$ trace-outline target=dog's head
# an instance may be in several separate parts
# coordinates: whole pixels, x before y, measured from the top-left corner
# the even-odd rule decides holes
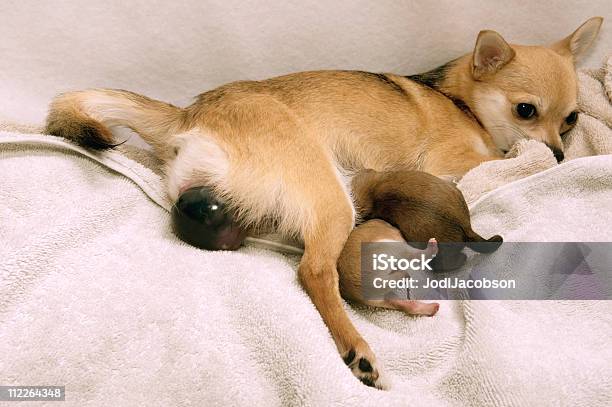
[[[567,37],[549,46],[531,46],[509,45],[497,32],[486,30],[479,33],[471,60],[471,108],[499,148],[506,151],[519,139],[534,139],[545,143],[550,147],[559,162],[563,159],[562,135],[573,127],[577,119],[577,81],[574,64],[578,56],[586,51],[596,38],[603,20],[601,17],[594,17],[582,24],[577,30]]]

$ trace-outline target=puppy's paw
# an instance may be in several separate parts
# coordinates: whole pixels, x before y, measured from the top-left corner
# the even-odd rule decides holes
[[[414,242],[408,243],[402,248],[401,252],[396,255],[408,260],[417,259],[421,258],[421,255],[425,255],[426,258],[434,258],[438,253],[439,249],[437,240],[434,238],[430,238],[426,244],[422,242]],[[389,254],[395,255],[397,253],[390,252]]]
[[[438,253],[438,247],[437,240],[434,238],[430,238],[427,245],[426,249],[424,251],[425,256],[429,258],[430,257],[435,257]]]
[[[409,315],[417,315],[434,316],[438,312],[439,308],[439,303],[427,303],[419,301],[411,300],[396,300],[388,300],[389,305],[395,308],[404,312]]]
[[[384,378],[380,369],[377,364],[376,359],[373,353],[369,348],[367,344],[363,343],[364,344],[356,346],[345,352],[342,356],[345,363],[351,370],[354,375],[364,384],[370,387],[374,387],[381,390],[386,390],[389,388],[389,384]]]

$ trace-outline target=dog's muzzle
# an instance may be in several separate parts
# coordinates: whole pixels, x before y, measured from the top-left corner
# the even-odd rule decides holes
[[[217,198],[207,187],[194,187],[183,192],[172,209],[173,228],[176,235],[182,240],[194,246],[209,250],[235,250],[241,245],[246,235],[246,231],[236,223],[226,204]]]

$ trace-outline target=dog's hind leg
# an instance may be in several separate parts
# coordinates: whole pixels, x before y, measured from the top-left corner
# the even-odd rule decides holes
[[[206,128],[194,128],[186,133],[173,137],[178,151],[176,158],[169,162],[167,170],[170,197],[175,201],[183,188],[205,185],[233,209],[238,222],[245,228],[273,218],[274,228],[284,234],[303,238],[305,251],[298,269],[298,277],[329,330],[342,357],[355,376],[367,385],[382,388],[384,384],[373,352],[350,321],[340,294],[336,263],[354,223],[354,209],[349,194],[334,163],[331,153],[310,136],[298,117],[283,104],[268,96],[256,94],[217,106],[201,118]]]
[[[312,197],[318,197],[313,202],[312,218],[309,227],[303,232],[305,251],[298,270],[300,280],[328,327],[343,359],[356,377],[366,385],[379,388],[386,387],[377,364],[375,356],[368,345],[355,328],[346,313],[340,296],[337,263],[338,259],[354,223],[354,217],[352,205],[346,192],[331,168],[323,173],[319,165],[317,179],[304,180],[308,185],[300,184],[305,188],[304,192]],[[324,165],[329,163],[319,163]]]
[[[191,174],[187,169],[195,167],[201,170],[215,168],[217,172],[200,178],[221,197],[227,199],[239,212],[239,220],[255,223],[261,215],[273,215],[277,221],[278,228],[287,234],[297,234],[303,239],[305,250],[298,269],[298,277],[329,330],[342,357],[355,376],[367,385],[379,388],[385,388],[374,354],[349,319],[340,295],[336,263],[354,223],[354,210],[348,193],[329,155],[321,148],[311,144],[309,139],[295,139],[295,144],[273,153],[276,160],[267,161],[264,166],[258,161],[260,154],[253,153],[260,147],[274,148],[274,143],[241,144],[239,148],[248,149],[248,153],[240,156],[232,153],[232,147],[219,148],[212,138],[203,133],[198,136],[194,135],[184,142],[175,161],[171,162],[168,171],[169,177],[170,195],[175,198],[184,185],[194,185],[195,180],[181,178],[181,174]]]

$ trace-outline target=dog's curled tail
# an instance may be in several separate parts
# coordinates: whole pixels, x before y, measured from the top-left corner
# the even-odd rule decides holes
[[[46,133],[70,139],[80,144],[95,148],[109,148],[117,145],[111,131],[112,127],[127,127],[139,134],[143,139],[157,149],[164,150],[167,145],[167,135],[182,130],[185,120],[185,110],[175,106],[124,90],[100,89],[91,89],[60,94],[51,102],[46,123]]]
[[[495,235],[488,239],[482,237],[471,230],[466,233],[467,246],[471,249],[477,252],[482,253],[489,253],[493,252],[499,248],[503,242],[503,238],[499,235]]]

